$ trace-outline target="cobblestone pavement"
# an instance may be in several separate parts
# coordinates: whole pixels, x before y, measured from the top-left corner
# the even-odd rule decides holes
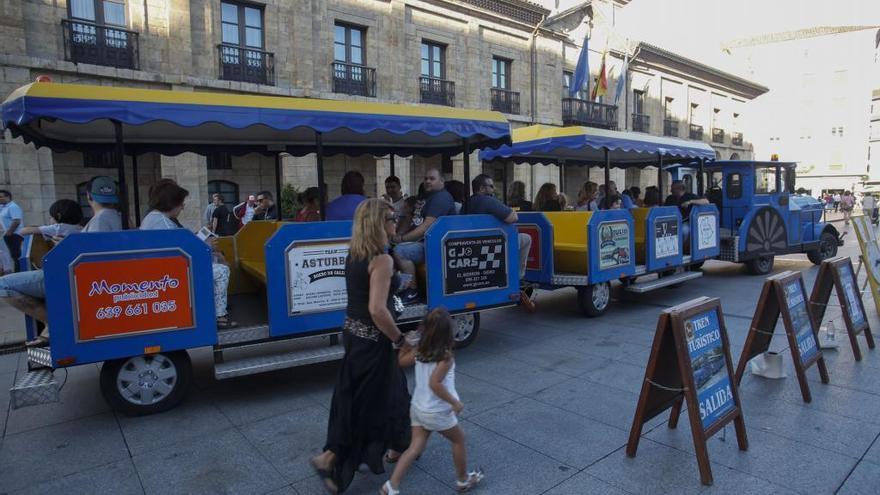
[[[711,488],[701,487],[687,421],[670,431],[664,414],[647,424],[636,459],[627,458],[624,449],[660,309],[703,295],[721,297],[735,362],[738,358],[763,279],[746,275],[741,266],[709,261],[704,277],[681,286],[615,302],[604,317],[590,320],[579,315],[573,289],[538,293],[539,314],[528,315],[515,308],[484,313],[481,334],[473,345],[457,354],[459,391],[466,406],[463,416],[471,465],[483,467],[488,477],[476,493],[496,494],[755,493],[876,493],[880,482],[880,350],[868,351],[861,337],[865,360],[857,364],[848,346],[826,353],[832,383],[822,386],[815,367],[808,371],[814,402],[804,404],[787,354],[788,379],[768,380],[747,374],[740,389],[749,439],[749,451],[737,450],[732,427],[708,441],[715,483]],[[69,369],[60,403],[10,411],[8,394],[0,395],[0,493],[261,493],[309,494],[322,492],[306,460],[322,447],[336,366],[332,363],[218,382],[213,380],[210,349],[193,352],[197,377],[188,401],[171,412],[135,419],[111,412],[99,394],[97,364]],[[406,480],[404,494],[452,493],[453,475],[449,445],[435,438]],[[0,355],[0,385],[6,390],[25,366],[23,354]],[[777,257],[776,270],[803,270],[809,289],[817,271],[803,255]],[[385,477],[363,473],[358,475],[349,493],[376,493]],[[880,326],[869,294],[864,299],[872,326]],[[842,253],[855,254],[853,234]],[[777,337],[772,347],[784,351],[786,343]],[[838,308],[830,308],[829,319],[839,316]]]

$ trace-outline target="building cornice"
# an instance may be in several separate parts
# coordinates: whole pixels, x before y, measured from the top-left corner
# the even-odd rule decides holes
[[[485,20],[530,33],[534,32],[537,26],[539,35],[563,42],[569,39],[566,34],[543,26],[542,24],[539,28],[537,24],[531,24],[506,16],[494,11],[478,7],[468,2],[461,0],[419,0],[420,3],[432,5],[447,9],[475,18]]]

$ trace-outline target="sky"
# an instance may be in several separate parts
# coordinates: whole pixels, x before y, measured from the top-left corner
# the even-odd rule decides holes
[[[871,25],[880,26],[880,0],[633,0],[627,6],[617,11],[616,20],[617,29],[630,38],[648,42],[719,68],[736,69],[721,51],[721,45],[732,40],[770,33],[820,26],[859,25]]]

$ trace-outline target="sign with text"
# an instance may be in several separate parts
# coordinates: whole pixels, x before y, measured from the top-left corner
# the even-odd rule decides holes
[[[343,310],[347,304],[347,293],[345,279],[345,264],[349,249],[349,242],[345,241],[294,242],[286,253],[286,267],[288,286],[289,315],[297,314]]]
[[[869,348],[874,349],[875,345],[871,330],[865,315],[864,307],[850,257],[842,256],[823,261],[810,297],[810,307],[818,325],[824,318],[826,310],[829,303],[831,292],[837,291],[837,300],[841,308],[842,316],[850,341],[856,361],[860,361],[862,356],[857,337],[860,334],[864,333]]]
[[[717,236],[716,216],[713,214],[698,214],[697,219],[696,233],[698,236],[698,249],[703,250],[717,247]]]
[[[678,218],[673,216],[668,217],[658,217],[654,223],[655,258],[659,259],[678,255],[680,252]]]
[[[665,310],[660,315],[625,453],[630,457],[635,456],[645,423],[667,410],[671,410],[668,425],[671,429],[676,428],[683,404],[686,403],[702,484],[712,485],[712,476],[706,440],[730,422],[734,423],[739,450],[748,450],[748,441],[737,388],[732,376],[729,344],[719,299],[702,297]]]
[[[823,355],[818,345],[817,330],[817,323],[809,309],[809,302],[802,277],[800,272],[786,271],[766,279],[760,295],[737,367],[735,376],[737,385],[741,383],[747,363],[754,358],[768,351],[781,315],[785,333],[804,402],[811,402],[811,393],[805,371],[813,364],[817,364],[822,383],[828,384],[829,377]]]
[[[874,227],[869,219],[864,216],[858,216],[852,218],[861,252],[860,261],[866,268],[868,279],[876,310],[880,313],[880,247],[877,243]]]
[[[630,248],[630,238],[631,234],[629,224],[625,221],[607,221],[600,224],[598,228],[599,240],[599,266],[600,270],[604,270],[626,265],[630,264],[631,257]]]
[[[84,341],[149,332],[194,328],[190,265],[189,259],[184,255],[150,257],[148,252],[141,257],[134,259],[87,261],[77,263],[72,269],[72,284],[74,288],[74,310],[76,314],[78,341]]]
[[[517,226],[518,233],[527,235],[532,239],[527,258],[526,269],[531,270],[542,270],[540,253],[541,245],[540,239],[541,235],[540,227],[533,224],[521,224]]]
[[[482,231],[446,237],[443,242],[444,284],[444,295],[448,296],[467,292],[498,289],[507,287],[507,262],[506,237],[500,233],[492,233],[488,235]]]

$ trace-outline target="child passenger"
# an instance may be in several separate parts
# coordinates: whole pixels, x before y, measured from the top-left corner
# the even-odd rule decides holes
[[[451,317],[445,308],[438,308],[431,311],[424,319],[418,344],[414,347],[404,347],[399,356],[400,366],[415,365],[415,385],[410,412],[412,431],[412,439],[409,447],[401,456],[390,479],[382,486],[381,493],[387,495],[400,495],[400,483],[415,460],[421,455],[432,432],[438,432],[452,443],[453,459],[456,471],[456,489],[460,492],[468,491],[479,483],[484,476],[481,470],[467,472],[465,437],[457,417],[464,408],[455,389],[455,364],[452,350],[454,345]]]

